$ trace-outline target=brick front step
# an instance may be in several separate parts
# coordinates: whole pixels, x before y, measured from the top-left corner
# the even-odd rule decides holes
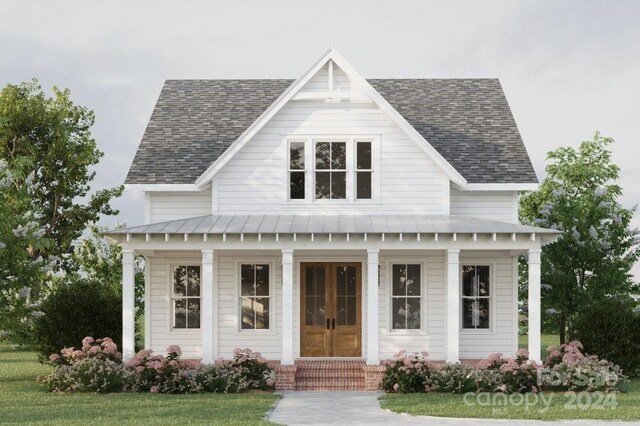
[[[342,378],[353,379],[364,379],[365,376],[363,370],[332,370],[310,369],[298,369],[296,372],[296,377],[300,379],[308,378],[327,379],[329,378],[334,379]]]
[[[384,373],[384,367],[380,365],[368,365],[362,360],[305,360],[297,360],[293,365],[282,365],[278,362],[269,363],[274,370],[276,378],[276,389],[283,390],[326,391],[371,391],[379,389],[381,379]]]

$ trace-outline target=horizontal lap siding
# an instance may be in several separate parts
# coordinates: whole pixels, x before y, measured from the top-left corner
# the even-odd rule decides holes
[[[450,214],[455,215],[469,216],[500,221],[517,223],[518,219],[518,204],[517,193],[513,191],[463,191],[452,187],[450,201],[451,205]]]
[[[516,324],[517,312],[516,305],[517,297],[517,285],[513,270],[513,259],[508,253],[500,252],[495,253],[489,252],[463,252],[459,255],[461,264],[492,264],[493,294],[491,303],[496,304],[492,309],[493,321],[493,329],[488,332],[483,330],[473,331],[465,330],[461,332],[460,341],[460,357],[464,359],[473,359],[486,358],[489,354],[498,352],[509,355],[513,355],[517,336]]]
[[[151,282],[151,294],[147,300],[150,305],[151,349],[155,352],[163,353],[169,345],[176,344],[181,347],[185,358],[200,358],[202,354],[202,343],[200,330],[172,330],[170,288],[170,265],[183,264],[200,264],[201,260],[200,252],[177,251],[173,252],[162,252],[158,251],[153,257],[149,257],[150,261],[148,266],[151,270],[150,276]]]
[[[250,214],[258,210],[266,214],[325,213],[369,213],[373,211],[388,214],[445,214],[449,211],[445,203],[448,197],[449,181],[439,167],[374,104],[354,104],[348,103],[332,104],[313,102],[292,101],[287,105],[222,168],[216,180],[218,214]],[[284,138],[296,134],[308,136],[337,135],[371,135],[380,137],[380,204],[334,203],[292,205],[287,201],[288,179],[286,159],[287,155]]]
[[[152,192],[149,194],[150,222],[155,223],[192,217],[208,215],[212,214],[212,198],[211,189],[208,188],[201,191],[177,192]]]
[[[412,352],[428,351],[430,359],[441,359],[445,357],[444,352],[445,330],[444,326],[445,308],[444,273],[443,254],[438,252],[422,253],[409,252],[405,255],[393,254],[385,254],[381,251],[380,262],[379,315],[379,355],[381,359],[388,359],[401,350]],[[423,295],[422,301],[425,305],[423,311],[425,318],[423,322],[424,330],[417,332],[411,332],[405,333],[391,330],[391,276],[388,269],[392,263],[403,263],[424,262],[426,277],[422,287]],[[403,260],[403,256],[407,256],[407,260]]]

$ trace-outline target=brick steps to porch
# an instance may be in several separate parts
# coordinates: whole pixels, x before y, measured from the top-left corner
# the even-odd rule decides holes
[[[352,360],[302,360],[296,362],[295,387],[296,390],[333,390],[356,391],[365,389],[365,377],[363,369],[365,365],[364,361]]]

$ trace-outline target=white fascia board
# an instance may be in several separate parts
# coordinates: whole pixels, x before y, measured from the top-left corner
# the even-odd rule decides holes
[[[460,190],[471,191],[535,191],[539,189],[539,183],[467,183],[466,186],[459,186]]]
[[[234,142],[195,182],[197,186],[201,187],[207,184],[224,165],[288,102],[294,97],[297,93],[327,61],[331,60],[335,62],[402,130],[423,149],[445,173],[453,183],[462,187],[467,185],[466,179],[418,132],[408,122],[404,117],[400,114],[331,46],[304,74],[300,77]]]
[[[201,187],[194,184],[125,184],[125,189],[129,189],[147,192],[178,192],[197,191],[202,191],[206,186],[205,184]]]
[[[259,116],[257,120],[252,123],[229,148],[212,163],[210,167],[194,182],[197,186],[202,187],[212,180],[215,175],[245,144],[267,123],[272,119],[275,115],[311,78],[331,57],[333,50],[332,46],[323,53],[321,57],[290,86]]]

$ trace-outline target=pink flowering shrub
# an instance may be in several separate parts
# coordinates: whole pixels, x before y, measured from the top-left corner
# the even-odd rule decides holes
[[[432,369],[431,378],[433,382],[434,390],[438,392],[455,393],[459,394],[469,392],[474,392],[478,390],[479,374],[478,370],[470,365],[459,363],[447,363],[442,366]]]
[[[179,346],[172,345],[167,348],[167,356],[156,355],[150,350],[141,350],[125,364],[125,390],[136,392],[165,393],[192,393],[201,391],[196,381],[196,367],[192,362],[180,360],[181,350]]]
[[[538,378],[541,366],[534,362],[528,360],[528,354],[526,350],[520,349],[516,354],[515,358],[504,357],[501,353],[495,353],[478,363],[479,374],[478,383],[478,389],[482,391],[512,393],[521,393],[532,392],[536,393],[541,390]]]
[[[231,369],[237,370],[248,379],[250,388],[263,389],[273,388],[275,384],[273,373],[267,363],[266,359],[258,352],[254,352],[247,348],[243,349],[237,348],[233,352],[234,356],[233,360],[227,361],[218,360],[217,364],[222,364],[226,365]]]
[[[383,361],[383,364],[386,368],[382,383],[383,390],[387,392],[407,393],[424,392],[429,392],[434,390],[434,384],[431,376],[433,370],[428,361],[428,354],[425,352],[409,354],[405,351],[401,351],[391,360]]]
[[[121,366],[121,355],[117,350],[117,346],[110,338],[96,339],[89,337],[84,337],[81,349],[69,348],[62,349],[59,354],[50,354],[49,363],[55,367],[51,374],[39,377],[38,381],[53,391],[62,392],[93,392],[100,393],[121,391],[123,386],[123,372]]]
[[[627,380],[620,367],[612,362],[596,357],[598,356],[584,354],[582,344],[578,341],[574,341],[558,346],[550,346],[547,350],[547,357],[545,361],[545,368],[542,375],[542,381],[547,388],[564,389],[575,391],[595,391],[599,390],[606,391],[614,391],[619,383]]]

